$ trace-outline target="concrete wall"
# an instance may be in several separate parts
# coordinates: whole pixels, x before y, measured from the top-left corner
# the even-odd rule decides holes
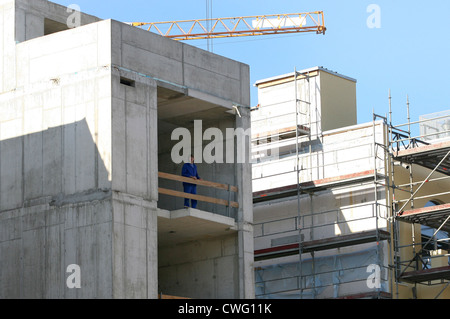
[[[69,29],[68,21],[73,23],[73,20],[69,21],[73,16],[73,10],[68,10],[66,7],[49,1],[43,0],[28,1],[24,0],[15,0],[15,10],[16,42],[21,42],[43,36],[45,29],[45,19],[65,25],[65,29]],[[81,12],[79,12],[79,26],[83,26],[91,23],[100,21],[100,18]],[[55,31],[50,29],[46,31]]]
[[[113,107],[114,135],[113,151],[117,164],[113,174],[119,174],[112,180],[122,181],[126,171],[130,181],[151,187],[158,184],[143,179],[142,171],[148,171],[147,165],[156,161],[160,164],[160,171],[175,174],[181,174],[181,166],[174,164],[170,157],[171,148],[177,142],[169,140],[171,132],[165,133],[157,131],[157,107],[156,102],[158,86],[170,86],[187,93],[187,96],[223,107],[223,113],[234,105],[249,105],[249,92],[248,83],[249,73],[248,66],[201,50],[187,45],[166,39],[151,33],[112,21],[113,40],[112,62],[118,69],[113,80]],[[203,179],[236,185],[235,166],[227,164],[211,164],[201,163],[199,169]],[[147,150],[126,151],[126,146],[132,143],[124,143],[124,132],[141,126],[129,119],[131,108],[135,108],[135,121],[147,121],[146,137],[138,130],[134,136],[131,130],[128,134],[132,140],[147,138],[150,142],[150,136],[159,136],[159,141],[153,141]],[[225,133],[226,128],[236,128],[235,118],[228,115],[225,122],[223,117],[205,112],[195,119],[204,120],[203,131],[210,127],[217,127]],[[175,202],[162,196],[159,208],[172,209],[182,206],[179,201]],[[119,76],[137,80],[136,87],[125,87],[119,84]],[[144,152],[143,162],[138,163],[133,162],[135,152]],[[221,191],[208,189],[204,195],[223,195]],[[153,188],[147,196],[153,199],[157,198],[157,189]],[[203,204],[202,209],[217,212],[210,204]],[[160,149],[158,157],[150,150]],[[174,112],[182,112],[183,105],[181,103],[180,110]],[[127,121],[123,118],[126,111]],[[147,105],[150,111],[144,111]],[[181,115],[174,113],[174,118]],[[126,162],[127,170],[123,169]],[[151,174],[158,174],[154,170]],[[176,185],[172,189],[180,186]]]
[[[60,193],[71,194],[92,189],[110,188],[111,172],[110,143],[111,125],[110,120],[99,115],[110,110],[111,73],[104,69],[97,69],[97,55],[76,72],[68,61],[78,60],[75,53],[90,56],[90,48],[81,46],[86,51],[72,52],[72,48],[78,45],[76,34],[80,34],[81,28],[67,32],[75,34],[71,41],[65,41],[61,34],[51,35],[45,38],[28,41],[17,45],[18,54],[21,58],[17,70],[19,87],[14,91],[2,95],[0,132],[2,141],[13,139],[8,143],[15,145],[2,150],[1,209],[11,209],[21,206],[22,202]],[[61,51],[42,58],[38,53],[43,41],[48,47],[59,47]],[[91,31],[95,36],[91,38],[92,43],[97,43],[97,27],[86,26],[89,35]],[[54,67],[49,73],[41,66],[47,62]],[[62,175],[56,179],[55,172]],[[85,125],[75,125],[78,121]],[[80,35],[78,41],[84,41]],[[15,185],[12,190],[9,185]]]
[[[113,142],[119,148],[115,133],[112,129],[112,123],[118,124],[122,121],[113,115],[112,90],[114,83],[111,68],[111,20],[31,40],[15,45],[18,63],[16,67],[16,90],[2,95],[0,133],[0,156],[1,188],[0,207],[2,214],[2,238],[1,261],[8,261],[2,268],[1,278],[8,283],[0,293],[5,298],[29,297],[34,298],[155,298],[157,294],[157,238],[156,205],[150,201],[156,199],[156,185],[151,186],[150,175],[140,173],[138,163],[153,162],[153,173],[157,170],[157,161],[149,161],[131,148],[141,149],[140,145],[149,145],[149,134],[144,134],[144,139],[135,140],[146,126],[148,117],[144,117],[144,124],[138,107],[130,107],[126,120],[131,124],[125,133],[129,143],[129,154],[135,154],[129,160],[129,180],[138,176],[144,178],[144,185],[137,180],[128,183],[120,178],[120,157],[113,161]],[[74,263],[81,267],[81,289],[69,290],[66,285],[66,267]],[[145,104],[144,112],[150,111],[152,106]],[[22,278],[16,272],[29,274]],[[129,94],[130,104],[136,101]]]
[[[157,121],[158,117],[156,101],[159,87],[171,88],[185,93],[187,97],[197,99],[202,103],[208,103],[223,108],[223,114],[234,105],[249,107],[249,71],[248,66],[201,50],[191,46],[169,40],[145,31],[112,21],[113,38],[112,63],[115,70],[113,77],[113,188],[124,187],[124,179],[128,188],[126,192],[149,199],[158,199],[158,207],[171,210],[182,208],[181,200],[157,195],[157,171],[180,174],[182,168],[172,162],[170,158],[171,147],[174,143],[164,133],[159,136],[159,147],[154,137],[158,136]],[[252,264],[253,249],[247,246],[252,244],[250,227],[252,212],[252,206],[245,203],[238,211],[232,212],[236,220],[241,220],[239,234],[234,240],[236,254],[232,259],[238,272],[232,283],[212,292],[212,286],[207,287],[202,296],[208,297],[229,296],[236,298],[253,297]],[[239,166],[232,164],[198,164],[202,179],[237,185],[242,193],[251,194],[251,185],[248,177],[249,163]],[[234,116],[222,116],[204,111],[196,119],[204,120],[204,130],[209,126],[221,129],[240,127],[247,129],[250,125],[250,121],[239,123]],[[196,295],[197,285],[193,284],[188,272],[179,271],[176,276],[183,287],[177,290],[168,289],[179,295]],[[215,258],[214,267],[228,268],[229,258],[216,258],[217,252],[211,249],[209,258]],[[200,203],[198,209],[226,215],[226,208]],[[119,84],[119,76],[136,81],[135,87],[124,87]],[[135,141],[148,139],[147,148],[130,149]],[[174,111],[173,118],[190,115],[181,103],[180,109]],[[201,194],[223,198],[224,192],[210,189]],[[142,191],[148,184],[147,193],[136,193],[133,188]],[[170,285],[163,276],[159,276],[164,285]],[[209,281],[211,285],[218,282],[208,277],[205,281]],[[248,120],[249,116],[243,109],[243,117]],[[250,233],[245,239],[239,238],[244,233]],[[170,189],[179,189],[180,185],[176,185]],[[154,151],[160,148],[159,155]],[[204,268],[212,265],[205,263]],[[210,267],[209,272],[216,271]],[[205,250],[204,257],[209,254]],[[231,200],[240,200],[235,197]]]
[[[121,193],[114,193],[112,202],[113,222],[112,228],[109,233],[112,241],[112,260],[109,261],[108,267],[112,269],[112,297],[121,299],[130,298],[148,298],[152,299],[157,298],[158,290],[158,272],[157,267],[158,261],[157,234],[157,221],[156,204],[138,197]]]
[[[129,70],[133,70],[143,75],[159,80],[163,83],[185,88],[189,96],[196,98],[203,98],[220,105],[222,104],[231,109],[233,103],[248,107],[250,103],[249,80],[249,66],[205,51],[189,45],[167,39],[156,34],[117,22],[112,20],[113,40],[112,64],[116,65]]]
[[[16,90],[2,94],[0,106],[1,117],[0,130],[0,185],[1,193],[0,200],[2,237],[1,246],[2,271],[0,280],[8,282],[0,292],[3,298],[111,298],[113,284],[111,261],[113,253],[112,249],[111,154],[111,120],[103,116],[111,112],[111,73],[106,69],[96,67],[108,63],[107,54],[100,58],[97,54],[98,38],[108,39],[110,34],[107,27],[98,32],[98,25],[94,25],[55,34],[14,45],[17,57],[15,84]],[[66,284],[67,267],[74,263],[81,267],[81,289],[69,289]],[[20,20],[20,9],[16,18]]]
[[[112,180],[114,190],[141,197],[147,200],[154,201],[158,199],[157,189],[158,185],[157,174],[158,170],[157,146],[157,118],[156,85],[154,80],[142,77],[137,77],[126,72],[113,69],[112,84],[112,110],[110,115],[112,120]],[[119,78],[125,74],[129,78],[133,78],[136,86],[132,87],[121,84]]]
[[[249,66],[110,20],[103,21],[42,37],[42,21],[46,18],[62,23],[68,18],[63,7],[39,0],[27,7],[27,2],[2,1],[0,15],[2,55],[2,79],[0,101],[0,261],[1,298],[156,298],[158,291],[157,205],[158,197],[158,117],[157,98],[159,85],[179,88],[189,96],[230,110],[233,104],[245,107],[249,105]],[[243,204],[236,213],[239,231],[234,238],[223,240],[230,246],[238,244],[213,263],[217,270],[228,268],[231,261],[237,272],[229,278],[233,283],[204,294],[210,296],[252,297],[254,292],[252,267],[251,198],[250,164],[226,166],[225,172],[218,167],[205,167],[205,177],[221,175],[243,192],[238,199]],[[73,262],[81,267],[81,289],[70,290],[66,285],[67,266]],[[249,115],[243,111],[246,120],[231,121],[221,125],[249,127]],[[82,17],[83,24],[94,22],[96,18]],[[121,84],[121,78],[131,79],[132,85]],[[184,276],[185,283],[189,284],[190,277]]]
[[[20,0],[1,0],[0,5],[0,51],[2,54],[2,59],[0,65],[0,92],[13,90],[16,86],[16,49],[15,44],[42,36],[44,35],[44,28],[45,18],[50,19],[59,23],[66,25],[68,19],[71,14],[65,7],[45,0],[36,0],[32,1]],[[99,21],[100,19],[80,12],[80,26]]]
[[[0,272],[0,280],[1,284],[0,298],[110,298],[112,285],[110,261],[111,255],[111,237],[104,235],[110,232],[111,226],[111,202],[107,200],[101,200],[94,203],[84,202],[56,207],[41,205],[4,212],[0,215],[0,258],[2,265]],[[81,268],[81,289],[68,289],[66,281],[70,274],[67,267],[72,264],[78,264]]]
[[[237,237],[233,236],[222,237],[208,240],[191,242],[171,247],[162,247],[159,251],[159,290],[165,294],[200,299],[235,299],[239,294],[239,288],[238,247],[239,245]]]
[[[15,35],[15,6],[13,0],[2,0],[0,3],[0,50],[1,54],[0,67],[0,92],[2,92],[13,89],[15,85]]]

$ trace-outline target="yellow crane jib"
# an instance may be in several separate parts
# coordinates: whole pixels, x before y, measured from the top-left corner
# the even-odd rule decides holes
[[[326,29],[324,15],[323,11],[314,11],[316,12],[251,16],[209,19],[184,20],[178,21],[154,22],[134,22],[129,24],[136,27],[145,27],[148,31],[152,31],[163,36],[176,40],[188,40],[251,36],[309,32],[314,32],[318,34],[325,34]]]

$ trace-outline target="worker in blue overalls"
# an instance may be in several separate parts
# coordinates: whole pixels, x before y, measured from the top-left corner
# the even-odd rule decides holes
[[[182,172],[182,176],[185,177],[192,178],[196,180],[200,180],[201,179],[198,174],[197,170],[197,166],[194,163],[194,156],[190,156],[190,163],[186,163],[183,165]],[[184,192],[186,193],[193,194],[197,194],[197,186],[198,185],[189,183],[183,182]],[[197,200],[191,199],[191,207],[196,209],[197,205]],[[185,197],[184,203],[184,207],[187,208],[189,207],[189,199]]]

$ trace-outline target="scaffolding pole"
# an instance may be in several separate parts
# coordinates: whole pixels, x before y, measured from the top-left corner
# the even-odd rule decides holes
[[[299,224],[298,228],[299,234],[299,277],[300,299],[303,299],[304,283],[302,263],[303,245],[303,238],[302,234],[303,224],[303,220],[301,214],[301,208],[300,204],[301,196],[300,169],[301,170],[299,153],[300,133],[300,128],[304,128],[306,124],[309,129],[308,139],[311,143],[311,131],[312,120],[311,117],[310,80],[310,76],[309,72],[305,73],[301,73],[303,79],[305,79],[308,83],[306,95],[308,96],[304,99],[299,98],[298,87],[298,79],[299,73],[295,67],[294,74],[295,109],[296,123],[296,173],[297,195],[297,202],[298,220]],[[308,119],[308,123],[299,122],[299,115],[303,114],[301,108],[299,108],[299,103],[304,103],[307,105],[308,109],[304,115],[307,115]],[[312,153],[311,144],[309,142],[310,166],[312,166]],[[311,253],[313,266],[314,270],[314,253]],[[312,181],[312,169],[310,169],[310,178]],[[313,278],[313,291],[315,291],[315,283]],[[312,208],[312,195],[310,195],[311,205]]]
[[[385,117],[373,113],[373,136],[374,154],[373,158],[374,162],[374,202],[376,230],[377,252],[377,259],[380,269],[382,269],[383,265],[381,258],[380,236],[379,221],[380,215],[378,189],[379,185],[385,187],[386,195],[389,195],[389,179],[388,177],[390,160],[389,151],[389,142],[388,119]],[[376,121],[378,117],[382,120],[382,143],[378,143],[376,137]],[[388,209],[387,216],[388,220],[390,215],[388,197],[386,197],[386,206]],[[383,169],[383,176],[381,180],[382,182],[379,181],[379,169]],[[377,295],[379,299],[382,293],[381,286],[377,290]],[[379,159],[383,160],[383,167],[378,167],[377,163]],[[383,156],[380,159],[377,152],[381,148]],[[390,250],[390,240],[388,240],[389,252]]]
[[[389,127],[390,133],[389,148],[391,161],[392,199],[392,208],[394,213],[392,217],[393,227],[394,253],[396,292],[397,300],[399,297],[399,291],[398,287],[399,283],[403,281],[404,276],[409,268],[414,264],[414,272],[409,272],[407,282],[413,283],[412,292],[414,298],[417,298],[417,284],[424,280],[423,272],[420,263],[426,264],[421,256],[425,251],[429,243],[434,240],[437,234],[450,219],[450,215],[444,211],[442,213],[445,217],[439,221],[440,225],[434,228],[435,230],[433,234],[425,243],[416,239],[415,228],[417,222],[424,225],[428,223],[426,214],[420,218],[404,219],[411,221],[411,244],[405,245],[400,245],[400,223],[404,218],[405,209],[409,204],[411,210],[407,213],[415,212],[415,200],[423,199],[447,194],[449,192],[433,192],[429,195],[416,196],[424,185],[433,181],[441,181],[449,177],[443,177],[431,178],[446,161],[450,156],[450,150],[446,153],[440,153],[441,155],[446,154],[442,158],[432,162],[428,159],[423,166],[428,168],[430,171],[427,177],[421,182],[414,182],[414,175],[413,166],[415,153],[414,151],[407,157],[401,157],[400,152],[401,144],[406,149],[413,149],[419,147],[419,143],[427,146],[426,152],[432,151],[432,147],[429,143],[418,140],[417,137],[412,137],[411,130],[411,125],[436,120],[433,118],[419,121],[411,122],[410,109],[410,101],[408,95],[406,100],[407,116],[407,123],[397,126],[393,126],[392,119],[391,96],[389,91],[389,102],[390,122]],[[408,161],[409,183],[397,186],[395,182],[394,165],[394,161],[399,159]],[[401,255],[401,249],[408,247],[412,247],[412,258],[407,260],[406,266],[402,260]],[[409,197],[403,200],[396,199],[395,194],[395,190],[406,191],[403,187],[409,187]],[[447,283],[435,298],[440,296],[450,284]],[[398,128],[404,126],[408,127],[405,131]],[[447,276],[449,275],[439,273],[438,276]],[[395,140],[394,136],[404,136]],[[445,283],[445,279],[441,279],[441,283]],[[432,280],[428,280],[429,286]],[[444,118],[440,115],[439,119]],[[397,131],[402,133],[393,133]],[[417,276],[413,279],[411,276]]]
[[[298,98],[297,77],[298,75],[297,70],[295,67],[294,83],[295,103],[295,107],[296,129],[295,128],[296,136],[296,175],[297,197],[297,206],[298,226],[299,258],[299,279],[300,299],[303,299],[303,292],[302,271],[302,232],[300,204],[300,173],[299,150],[299,133],[298,129],[299,125],[298,116],[299,111],[298,104]]]
[[[324,162],[320,163],[320,155],[325,156],[326,150],[314,156],[311,142],[313,138],[312,134],[319,136],[320,132],[319,127],[313,127],[313,108],[310,102],[311,98],[310,77],[309,73],[300,73],[295,69],[294,73],[295,131],[295,166],[290,166],[291,176],[296,178],[295,186],[290,183],[289,187],[281,187],[283,193],[287,189],[294,206],[295,196],[297,201],[297,218],[292,217],[297,228],[290,228],[290,234],[298,237],[298,245],[290,243],[285,245],[261,249],[257,254],[261,260],[291,256],[289,263],[297,264],[297,258],[293,256],[298,253],[298,267],[290,278],[298,277],[296,287],[289,286],[289,290],[277,291],[277,293],[288,293],[298,295],[302,299],[309,297],[317,298],[320,294],[320,289],[325,286],[315,278],[324,273],[317,266],[320,262],[320,251],[370,243],[374,254],[372,263],[379,265],[389,279],[391,273],[389,266],[386,274],[384,265],[383,250],[386,246],[382,245],[382,241],[388,240],[389,254],[391,250],[391,233],[381,229],[381,218],[385,218],[386,225],[393,225],[387,223],[388,218],[392,218],[394,211],[390,201],[390,196],[386,194],[386,206],[382,202],[382,188],[389,194],[389,171],[393,171],[393,165],[390,169],[389,164],[393,164],[389,147],[392,133],[386,117],[376,116],[383,119],[383,123],[376,123],[376,118],[374,113],[374,120],[364,128],[369,132],[373,127],[373,141],[368,134],[367,149],[371,149],[367,160],[375,160],[370,165],[370,172],[365,172],[364,178],[354,176],[348,180],[342,180],[342,176],[318,187],[316,183],[318,178],[314,180],[313,186],[309,187],[299,181],[304,177],[312,181],[315,176],[312,172],[313,161],[317,160],[317,172],[323,172],[325,178],[325,165],[332,165]],[[329,223],[316,223],[314,220],[317,215],[330,213],[326,212],[314,212],[313,201],[314,193],[327,189],[347,187],[363,185],[366,193],[373,195],[374,201],[362,204],[374,213],[364,217],[371,222],[370,238],[363,236],[370,236],[363,232],[335,237],[315,239],[316,235],[315,227],[330,227]],[[311,173],[303,172],[304,168],[301,164],[300,142],[310,142],[304,153],[304,160],[309,161]],[[301,194],[308,194],[310,202],[310,213],[302,212]],[[372,297],[382,298],[389,296],[380,287],[370,293]],[[300,135],[299,126],[308,122],[310,130],[308,136]],[[351,271],[355,268],[365,268],[361,264],[350,269],[339,266],[333,267],[332,272]],[[265,201],[283,197],[275,197],[269,192],[262,195]],[[340,282],[327,285],[340,289],[348,282]],[[261,237],[279,233],[271,233],[265,234],[264,229],[265,222],[261,224]],[[333,225],[351,222],[340,220],[336,214],[336,220]],[[301,93],[299,91],[299,79],[305,80]],[[358,155],[348,161],[361,161],[362,157]],[[308,104],[309,111],[302,112],[301,106]],[[311,254],[311,259],[305,259],[306,254]],[[303,98],[300,94],[308,94],[308,98]],[[381,132],[381,141],[378,138],[377,132]],[[318,120],[318,114],[314,119],[315,124]],[[339,148],[331,151],[336,152],[343,149]],[[285,174],[278,172],[272,176]],[[361,216],[350,221],[358,221]],[[344,160],[343,164],[351,164]],[[292,221],[285,221],[291,225]],[[360,206],[352,204],[352,207]],[[266,223],[276,222],[272,220]],[[348,151],[349,147],[344,148]]]

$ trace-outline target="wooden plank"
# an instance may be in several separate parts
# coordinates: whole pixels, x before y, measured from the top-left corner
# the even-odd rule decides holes
[[[159,296],[159,299],[170,300],[187,299],[192,299],[190,298],[177,296],[167,295],[163,295],[162,292]]]
[[[256,133],[252,135],[252,139],[256,138],[267,137],[275,136],[286,133],[291,133],[291,132],[295,133],[295,126],[291,126],[293,127],[290,127],[282,129],[274,130],[258,133]]]
[[[343,180],[356,179],[365,176],[369,176],[374,175],[374,170],[368,170],[366,171],[339,176],[327,178],[310,182],[301,183],[300,185],[303,187],[312,186],[318,186],[326,184],[336,183],[341,181]]]
[[[368,170],[362,172],[344,175],[317,180],[308,182],[301,183],[300,185],[302,189],[312,188],[317,187],[329,185],[330,187],[335,186],[332,184],[338,184],[339,182],[348,181],[365,177],[374,176],[374,170]],[[264,197],[281,192],[296,190],[298,185],[294,184],[277,188],[254,192],[253,195],[254,198],[259,197]]]
[[[417,283],[428,281],[444,279],[446,280],[450,280],[450,266],[444,266],[442,267],[434,268],[415,271],[408,272],[401,274],[401,279],[408,282]]]
[[[158,175],[160,178],[172,180],[176,181],[189,183],[203,186],[212,187],[219,189],[227,190],[228,191],[230,186],[230,190],[234,192],[238,192],[238,188],[235,186],[231,186],[227,184],[218,183],[209,181],[201,180],[195,180],[191,178],[186,177],[167,173],[161,172],[159,172]]]
[[[315,251],[320,251],[355,245],[372,242],[376,242],[377,238],[377,231],[365,231],[367,232],[356,233],[328,238],[303,242],[302,245],[303,253]],[[266,257],[271,258],[275,258],[278,256],[285,256],[299,254],[299,243],[294,243],[285,245],[267,248],[254,251],[255,258],[260,259]],[[390,239],[390,235],[387,231],[379,230],[379,239],[383,241]]]
[[[219,199],[201,195],[196,195],[182,192],[178,191],[161,188],[159,188],[158,191],[161,195],[162,194],[183,198],[187,198],[210,203],[217,204],[225,206],[229,206],[229,204],[227,200]],[[235,208],[239,208],[239,204],[236,202],[231,201],[230,206]]]
[[[443,204],[441,205],[431,206],[427,207],[419,208],[411,210],[408,210],[401,213],[399,215],[403,217],[405,216],[423,214],[437,212],[443,211],[441,212],[446,213],[450,211],[450,204]]]

